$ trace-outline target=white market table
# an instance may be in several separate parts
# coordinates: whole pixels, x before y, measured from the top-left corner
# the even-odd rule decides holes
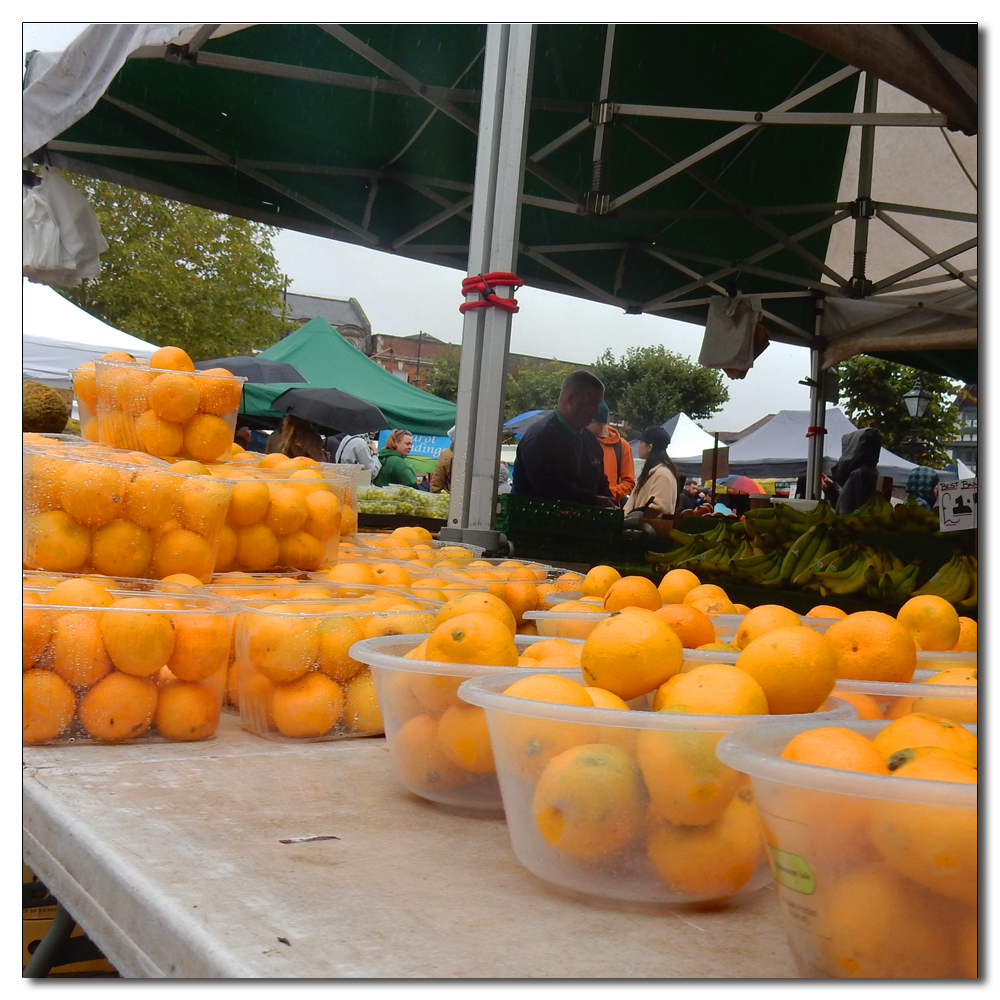
[[[24,749],[23,856],[124,977],[215,978],[501,978],[622,978],[626,979],[797,978],[772,886],[761,890],[737,907],[674,910],[604,907],[563,894],[526,872],[512,853],[503,819],[451,814],[401,790],[394,779],[384,738],[293,745],[262,740],[241,730],[234,716],[225,716],[217,739],[202,743]]]

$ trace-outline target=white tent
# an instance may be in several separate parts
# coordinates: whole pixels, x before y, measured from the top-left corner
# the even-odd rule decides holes
[[[714,438],[700,427],[684,412],[680,412],[661,425],[671,435],[671,442],[667,450],[668,454],[671,458],[700,454],[702,450],[714,447]],[[635,456],[638,457],[638,438],[629,442]]]
[[[773,478],[796,478],[806,473],[808,442],[806,432],[811,425],[809,411],[782,410],[762,426],[733,443],[729,450],[729,473],[754,477]],[[843,435],[857,429],[838,406],[826,410],[826,432],[824,445],[823,470],[829,473],[841,454],[841,440]],[[893,477],[894,485],[903,486],[914,464],[882,448],[878,468],[881,475]],[[673,460],[681,473],[687,475],[701,474],[702,458],[700,451],[690,456]]]
[[[140,360],[148,360],[157,349],[157,345],[146,342],[106,324],[68,300],[49,286],[22,280],[22,315],[23,333],[22,376],[56,388],[72,389],[71,371],[79,365],[113,351],[127,351]]]

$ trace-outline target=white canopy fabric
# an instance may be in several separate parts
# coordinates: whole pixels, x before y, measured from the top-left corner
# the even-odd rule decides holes
[[[796,478],[806,473],[808,440],[806,433],[810,425],[810,411],[782,410],[761,427],[735,442],[729,448],[729,473],[766,478]],[[842,436],[857,429],[838,406],[826,410],[827,433],[824,442],[823,470],[828,474],[841,455]],[[906,477],[916,465],[882,448],[878,468],[881,475],[893,477],[894,485],[905,485]],[[701,474],[702,454],[698,454],[673,460],[680,473],[687,475]]]
[[[77,306],[47,285],[22,280],[22,310],[23,334],[22,376],[56,388],[72,389],[71,371],[79,365],[113,351],[127,351],[140,360],[148,360],[158,347],[106,324]]]
[[[714,447],[714,437],[702,429],[685,412],[680,412],[674,417],[667,421],[663,426],[671,436],[671,442],[667,450],[670,457],[698,454],[705,449]]]

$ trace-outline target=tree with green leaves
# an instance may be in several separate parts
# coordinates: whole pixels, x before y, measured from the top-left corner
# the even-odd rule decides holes
[[[453,402],[457,401],[458,378],[460,354],[460,348],[456,345],[449,345],[442,349],[438,356],[434,359],[433,366],[428,368],[421,373],[427,391],[439,397]]]
[[[281,308],[285,278],[277,267],[272,241],[277,229],[259,223],[225,215],[99,180],[67,173],[67,178],[89,198],[110,248],[101,255],[101,276],[64,291],[68,298],[112,326],[152,343],[182,347],[195,360],[249,353],[269,347],[295,326],[271,311]]]
[[[638,432],[649,426],[662,424],[680,411],[695,419],[704,419],[717,412],[730,397],[719,370],[702,367],[680,354],[666,350],[662,345],[629,348],[618,360],[609,348],[596,361],[592,371],[604,382],[606,399],[613,419],[626,424]]]
[[[959,437],[959,420],[956,398],[961,386],[951,379],[865,355],[858,355],[838,365],[841,404],[848,417],[859,427],[874,427],[879,430],[883,447],[917,464],[939,469],[952,461],[942,445]],[[918,381],[932,399],[921,418],[910,417],[903,399]]]

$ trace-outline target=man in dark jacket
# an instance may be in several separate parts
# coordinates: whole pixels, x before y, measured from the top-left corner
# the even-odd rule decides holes
[[[603,383],[590,372],[580,370],[571,373],[563,382],[556,408],[548,418],[537,420],[524,434],[517,448],[513,473],[513,493],[543,499],[568,501],[594,506],[616,507],[604,469],[603,450],[596,438],[587,428],[597,413],[604,391]]]
[[[823,477],[824,494],[829,502],[834,505],[837,515],[849,514],[858,509],[875,491],[878,475],[878,461],[881,449],[881,439],[877,429],[870,427],[846,433],[842,438],[841,458],[832,468],[832,480]]]

